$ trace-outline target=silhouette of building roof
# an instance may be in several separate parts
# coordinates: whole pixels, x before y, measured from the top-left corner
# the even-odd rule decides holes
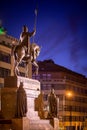
[[[49,59],[50,60],[38,61],[39,69],[40,73],[41,71],[50,72],[65,72],[73,75],[74,74],[78,76],[85,77],[85,76],[76,72],[64,67],[57,64],[55,64],[53,60]]]

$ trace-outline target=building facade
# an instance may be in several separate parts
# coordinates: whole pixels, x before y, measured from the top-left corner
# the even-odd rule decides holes
[[[71,127],[72,127],[72,130],[82,130],[82,129],[84,126],[84,121],[87,115],[87,78],[83,75],[79,74],[61,66],[57,65],[51,60],[47,60],[38,62],[39,66],[39,72],[38,76],[34,75],[34,73],[32,78],[39,80],[41,84],[41,89],[44,93],[44,97],[46,109],[47,109],[48,104],[47,99],[51,88],[54,88],[55,92],[56,95],[59,100],[58,115],[59,120],[60,124],[60,128],[62,129],[62,126],[66,127],[67,130]],[[0,35],[0,87],[1,89],[4,85],[4,78],[10,75],[13,75],[13,66],[14,64],[13,59],[11,56],[11,49],[13,44],[18,44],[18,39],[12,37],[7,35]],[[23,64],[21,64],[19,68],[21,73],[21,77],[25,75],[25,69]]]
[[[44,93],[44,97],[46,102],[47,102],[47,98],[50,90],[52,87],[55,91],[56,96],[59,98],[59,103],[58,116],[60,123],[61,130],[63,125],[67,130],[72,127],[72,130],[82,130],[84,126],[84,120],[86,119],[87,113],[87,78],[83,75],[79,74],[61,66],[57,65],[51,60],[46,60],[42,62],[39,62],[39,67],[40,67],[39,71],[39,75],[37,76],[34,75],[33,78],[35,78],[39,80],[41,84],[41,89]]]

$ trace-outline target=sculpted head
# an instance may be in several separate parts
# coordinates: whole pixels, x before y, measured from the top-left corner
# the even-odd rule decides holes
[[[28,32],[28,28],[25,24],[22,28],[23,32]]]

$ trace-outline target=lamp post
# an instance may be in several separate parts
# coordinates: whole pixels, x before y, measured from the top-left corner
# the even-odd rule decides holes
[[[71,130],[72,124],[72,109],[71,102],[69,104],[70,118],[69,117],[70,125],[70,130]],[[67,92],[66,96],[70,99],[68,100],[71,101],[72,95],[72,92]]]
[[[69,107],[69,113],[70,111],[69,115],[70,113],[70,118],[69,119],[70,125],[69,130],[71,130],[72,124],[72,112],[71,99],[73,95],[74,94],[70,91],[68,91],[64,93],[63,98],[63,116],[62,114],[63,119],[62,117],[63,120],[62,121],[64,126],[64,117],[65,113],[64,115],[65,110],[65,106],[66,102],[65,104],[66,97],[65,99],[66,96],[69,100],[69,105],[68,103]]]
[[[65,129],[64,119],[65,113],[65,93],[63,96],[63,102],[62,106],[63,104],[63,108],[62,111],[63,109],[62,118],[63,128]]]

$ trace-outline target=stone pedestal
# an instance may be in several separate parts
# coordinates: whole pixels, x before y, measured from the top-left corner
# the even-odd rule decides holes
[[[1,110],[3,118],[8,120],[12,120],[12,128],[15,130],[53,130],[53,128],[50,124],[49,120],[41,120],[39,116],[38,117],[38,113],[39,112],[35,111],[35,100],[38,96],[40,93],[40,82],[36,80],[31,79],[23,77],[15,76],[10,76],[6,78],[5,77],[4,84],[4,88],[2,88],[1,93]],[[23,89],[25,90],[27,98],[27,112],[26,117],[20,118],[16,118],[15,115],[17,100],[17,91],[20,85],[20,82],[23,82]]]
[[[59,128],[59,119],[57,118],[52,118],[54,119],[50,119],[50,122],[54,129],[54,130],[58,130]]]
[[[17,95],[16,91],[17,93],[17,88],[2,88],[1,95],[1,109],[2,117],[5,119],[9,119],[7,120],[14,118],[15,117],[16,103],[16,93]]]
[[[26,92],[27,98],[27,109],[28,109],[27,113],[27,117],[30,118],[35,118],[37,112],[35,112],[35,108],[34,104],[35,106],[34,100],[35,102],[35,98],[37,98],[40,92],[40,82],[36,80],[31,79],[22,77],[11,76],[6,78],[5,77],[4,84],[4,88],[2,88],[1,93],[1,108],[2,114],[5,119],[11,119],[15,117],[16,102],[17,98],[17,89],[19,88],[20,82],[23,82],[23,87]]]
[[[29,130],[29,119],[26,117],[22,117],[24,118],[21,118],[17,119],[19,118],[12,119],[12,129],[15,130]]]
[[[59,119],[58,118],[54,118],[54,129],[57,130],[59,129]]]

